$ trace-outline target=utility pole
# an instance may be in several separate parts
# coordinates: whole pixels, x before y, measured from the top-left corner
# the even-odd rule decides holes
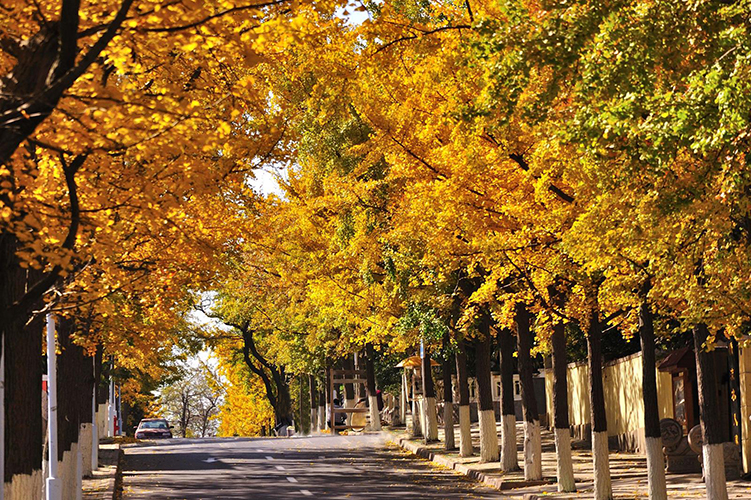
[[[47,314],[47,361],[48,383],[48,429],[49,451],[49,475],[46,481],[46,500],[62,500],[62,484],[60,478],[57,477],[58,461],[57,404],[57,388],[56,355],[55,326],[54,318],[51,314]]]

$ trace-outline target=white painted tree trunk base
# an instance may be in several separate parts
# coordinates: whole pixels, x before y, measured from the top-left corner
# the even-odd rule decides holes
[[[106,403],[98,404],[97,417],[97,425],[99,436],[99,440],[107,436],[107,409],[108,405]]]
[[[649,496],[650,500],[667,500],[665,465],[662,442],[661,438],[653,437],[646,437],[646,450]]]
[[[425,437],[427,442],[433,442],[438,441],[438,429],[437,406],[435,397],[429,397],[424,399],[425,407],[425,420],[426,424]]]
[[[518,453],[516,437],[516,417],[512,414],[507,415],[502,415],[502,439],[501,462],[501,470],[508,472],[519,470],[518,457]]]
[[[90,477],[92,473],[92,435],[93,425],[90,423],[81,423],[79,430],[79,437],[78,442],[82,460],[81,472],[83,477]]]
[[[75,471],[76,487],[76,500],[82,500],[82,496],[83,464],[83,455],[81,450],[77,443],[75,445],[75,449],[76,453],[75,457],[76,465]]]
[[[707,495],[707,500],[728,500],[728,495],[726,481],[723,444],[704,444],[702,448],[704,478]]]
[[[410,432],[411,437],[422,437],[421,412],[421,405],[419,400],[415,399],[412,403],[412,416],[411,420],[412,424]]]
[[[480,448],[480,463],[499,461],[499,446],[496,425],[495,414],[493,410],[483,410],[479,412]]]
[[[444,448],[447,450],[452,450],[456,448],[455,442],[454,429],[453,406],[453,402],[444,402],[443,414],[444,428],[444,441],[445,443]]]
[[[401,422],[406,425],[407,419],[407,387],[406,370],[403,370],[402,375],[402,380],[400,394],[400,401],[399,414]]]
[[[58,476],[61,481],[62,487],[62,499],[80,500],[82,495],[81,486],[82,483],[79,474],[79,452],[77,443],[72,443],[70,450],[64,452],[62,461],[58,461]]]
[[[318,421],[317,412],[316,408],[311,408],[310,413],[310,432],[311,434],[316,432],[317,431],[317,427]]]
[[[318,409],[318,430],[319,432],[323,432],[326,428],[326,413],[325,406],[320,406],[319,404]]]
[[[44,479],[42,470],[38,470],[29,475],[14,475],[9,483],[4,483],[4,500],[24,500],[33,499],[31,500],[41,499],[43,494],[43,487]]]
[[[420,424],[421,434],[424,438],[427,431],[426,412],[426,408],[425,399],[421,396],[419,400],[419,406],[418,404],[419,414],[419,420]]]
[[[612,488],[609,466],[608,435],[606,430],[599,432],[592,432],[592,446],[594,474],[594,500],[609,500],[613,499]]]
[[[98,469],[98,455],[99,441],[98,428],[96,424],[92,424],[92,428],[91,432],[92,436],[92,441],[90,446],[91,456],[90,460],[91,464],[92,472]]]
[[[529,481],[542,479],[541,446],[541,433],[539,419],[531,422],[524,421],[524,472],[525,480]]]
[[[557,478],[557,487],[559,492],[572,492],[576,491],[575,481],[573,469],[571,446],[571,434],[569,428],[563,429],[556,428],[554,432],[556,452]]]
[[[471,436],[471,428],[470,405],[459,405],[460,447],[460,457],[468,457],[473,455],[473,446]]]
[[[370,428],[370,430],[375,431],[380,431],[381,429],[380,414],[378,410],[377,401],[377,396],[373,395],[368,396],[369,402]]]

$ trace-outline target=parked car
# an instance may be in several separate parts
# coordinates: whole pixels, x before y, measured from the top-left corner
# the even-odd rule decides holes
[[[152,418],[150,419],[142,419],[136,428],[135,435],[135,439],[148,439],[169,438],[173,437],[171,430],[174,426],[169,425],[168,421],[164,419]]]

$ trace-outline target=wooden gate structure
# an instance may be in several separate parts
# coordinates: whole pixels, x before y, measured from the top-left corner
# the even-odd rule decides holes
[[[368,407],[338,408],[334,407],[334,388],[340,384],[366,384],[366,370],[362,369],[328,369],[329,375],[329,407],[331,411],[329,424],[333,435],[337,434],[339,430],[358,428],[356,429],[364,428],[364,425],[336,424],[336,415],[343,413],[350,414],[354,417],[355,414],[365,414],[367,419],[368,411]],[[350,418],[350,422],[354,419]]]

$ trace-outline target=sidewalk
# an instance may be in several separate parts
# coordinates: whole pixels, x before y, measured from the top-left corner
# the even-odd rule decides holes
[[[438,466],[449,468],[473,478],[491,487],[504,491],[504,496],[511,498],[531,498],[535,495],[558,499],[571,499],[589,496],[593,493],[593,473],[591,451],[583,447],[583,443],[572,442],[572,455],[577,489],[576,493],[558,493],[556,483],[556,460],[553,434],[543,428],[542,435],[542,463],[544,484],[526,482],[522,471],[509,473],[501,472],[498,462],[479,464],[479,456],[461,458],[457,451],[447,452],[443,449],[443,429],[439,429],[440,442],[427,445],[420,439],[409,439],[404,430],[391,430],[392,439],[404,449],[421,457],[430,460]],[[648,498],[648,484],[645,457],[639,454],[611,452],[609,456],[614,497],[625,499]],[[703,499],[707,496],[700,474],[667,474],[668,497],[673,498]],[[729,499],[751,499],[751,481],[737,480],[728,482]],[[523,428],[521,423],[517,423],[518,461],[523,465]],[[472,434],[475,454],[479,455],[479,430],[476,423],[472,425]],[[455,434],[458,446],[458,425]],[[499,437],[501,429],[499,424],[497,430]]]
[[[116,481],[119,462],[122,452],[119,444],[100,444],[99,451],[99,468],[93,472],[92,477],[83,479],[82,485],[83,491],[82,499],[90,500],[113,500],[115,493]]]

